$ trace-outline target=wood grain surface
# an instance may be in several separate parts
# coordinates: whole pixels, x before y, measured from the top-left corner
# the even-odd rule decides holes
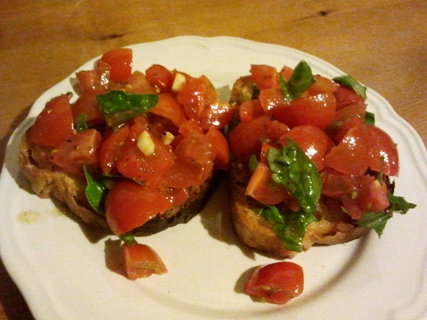
[[[427,68],[427,1],[403,0],[354,0],[344,1],[322,0],[297,0],[255,1],[227,0],[205,1],[200,0],[142,1],[107,0],[103,1],[74,1],[8,0],[0,2],[0,159],[3,163],[6,143],[11,133],[24,118],[34,100],[43,92],[61,80],[86,61],[111,48],[183,35],[216,36],[224,35],[246,38],[252,40],[289,46],[308,52],[330,62],[380,93],[390,102],[399,115],[409,122],[418,132],[426,145],[427,137],[427,95],[426,90]],[[22,296],[0,261],[0,320],[29,320],[33,318]]]

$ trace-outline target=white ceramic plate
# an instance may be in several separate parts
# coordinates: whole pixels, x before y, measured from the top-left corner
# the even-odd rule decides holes
[[[239,244],[229,224],[225,190],[219,188],[201,214],[188,223],[140,240],[156,249],[170,270],[167,274],[134,281],[130,281],[107,267],[104,251],[115,245],[114,237],[95,234],[66,215],[58,214],[58,210],[50,200],[42,200],[19,186],[26,185],[19,173],[17,157],[18,141],[48,100],[54,96],[72,90],[69,77],[43,94],[34,104],[29,115],[9,141],[0,183],[0,202],[3,208],[0,217],[0,245],[2,258],[8,270],[20,288],[36,319],[74,320],[79,319],[103,320],[142,319],[315,319],[319,320],[348,319],[393,319],[406,320],[426,317],[427,287],[427,214],[427,153],[421,140],[412,127],[398,116],[386,100],[373,90],[368,89],[368,109],[376,114],[378,126],[390,133],[398,145],[401,161],[401,173],[397,181],[396,193],[419,205],[405,216],[397,215],[389,222],[381,240],[374,234],[350,243],[329,247],[316,247],[294,258],[305,270],[305,292],[298,298],[283,307],[255,302],[241,292],[245,276],[252,267],[274,261],[266,257],[252,252]],[[280,67],[286,64],[294,67],[303,58],[310,64],[314,72],[330,77],[346,74],[335,67],[311,55],[285,47],[226,37],[209,38],[191,37],[179,37],[160,41],[131,46],[134,52],[134,70],[144,70],[154,62],[182,70],[195,76],[206,74],[218,88],[231,85],[237,77],[247,74],[251,63],[263,63]],[[93,60],[78,69],[91,69]]]

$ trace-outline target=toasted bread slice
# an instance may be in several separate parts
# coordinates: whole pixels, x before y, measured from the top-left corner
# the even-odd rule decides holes
[[[232,158],[230,166],[230,186],[232,214],[232,220],[235,231],[239,238],[248,246],[268,253],[274,256],[285,258],[291,258],[298,253],[294,251],[290,251],[284,248],[282,240],[277,236],[271,226],[263,219],[259,213],[263,205],[255,200],[245,195],[245,191],[249,181],[251,173],[247,165]],[[329,203],[327,205],[321,200],[315,213],[318,220],[310,224],[307,228],[305,236],[303,239],[303,249],[306,250],[315,244],[324,245],[332,245],[347,242],[357,238],[369,232],[369,228],[358,226],[351,219],[347,214],[343,213],[339,207],[332,211],[333,206]],[[237,106],[246,101],[257,97],[257,93],[254,84],[250,76],[245,76],[236,80],[233,86],[230,101],[233,105]]]
[[[85,189],[86,183],[84,179],[80,179],[70,175],[51,164],[47,159],[46,155],[51,149],[30,143],[24,135],[21,142],[19,153],[19,160],[22,171],[24,175],[29,181],[34,192],[41,198],[53,198],[65,204],[71,213],[87,224],[96,227],[108,229],[108,225],[105,216],[94,211],[90,206],[85,195]],[[191,187],[189,191],[190,196],[188,200],[179,206],[170,209],[163,213],[158,215],[135,231],[139,234],[148,234],[155,233],[177,224],[187,222],[199,212],[207,199],[208,191],[214,182],[211,177],[202,185]]]

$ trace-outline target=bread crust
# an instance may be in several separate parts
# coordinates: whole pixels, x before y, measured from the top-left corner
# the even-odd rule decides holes
[[[90,206],[85,195],[85,190],[86,184],[85,180],[70,175],[53,165],[48,160],[48,155],[52,149],[45,147],[36,145],[29,142],[25,134],[21,141],[19,149],[19,161],[22,173],[29,180],[32,190],[41,198],[52,198],[57,200],[66,205],[72,215],[76,216],[85,223],[91,226],[100,228],[109,229],[105,216],[94,211]],[[192,219],[201,209],[207,199],[208,192],[213,184],[213,178],[211,177],[201,185],[195,186],[189,188],[189,199],[184,203],[179,206],[170,209],[158,215],[148,222],[134,231],[134,233],[141,234],[150,234],[158,232],[175,225],[179,223],[185,223]]]

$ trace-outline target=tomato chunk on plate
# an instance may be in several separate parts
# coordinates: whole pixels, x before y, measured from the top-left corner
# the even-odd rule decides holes
[[[257,300],[277,304],[285,304],[293,298],[298,296],[303,292],[304,280],[303,270],[301,266],[291,262],[278,262],[257,268],[253,273],[250,279],[246,284],[244,292]]]
[[[127,244],[122,244],[122,249],[124,257],[127,277],[131,280],[136,280],[137,278],[141,278],[150,276],[153,274],[162,274],[167,272],[167,268],[161,259],[158,255],[152,248],[147,245],[137,243],[133,244]]]

